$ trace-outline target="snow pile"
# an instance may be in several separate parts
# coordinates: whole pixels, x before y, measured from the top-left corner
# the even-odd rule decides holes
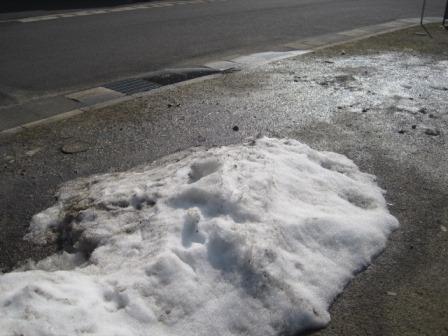
[[[354,273],[369,263],[372,257],[384,248],[387,236],[399,224],[388,212],[381,190],[374,182],[373,176],[361,173],[351,161],[339,154],[315,151],[297,141],[263,138],[246,144],[204,150],[196,149],[173,156],[156,165],[123,173],[97,176],[68,183],[60,190],[58,203],[33,218],[28,238],[41,242],[58,242],[66,251],[29,266],[27,270],[20,270],[0,276],[0,325],[7,334],[47,335],[276,335],[322,326],[329,322],[328,306]]]

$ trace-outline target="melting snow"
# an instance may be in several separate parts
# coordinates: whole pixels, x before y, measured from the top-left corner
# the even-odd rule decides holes
[[[330,319],[327,309],[334,298],[357,271],[368,265],[372,257],[383,249],[388,235],[398,224],[387,210],[382,190],[375,184],[373,176],[363,173],[346,157],[335,153],[315,151],[297,141],[263,138],[250,143],[207,150],[196,149],[172,156],[155,165],[119,174],[110,174],[72,181],[61,188],[57,204],[33,217],[28,238],[41,243],[58,242],[65,251],[17,271],[0,276],[0,325],[7,334],[46,335],[276,335],[325,325]]]

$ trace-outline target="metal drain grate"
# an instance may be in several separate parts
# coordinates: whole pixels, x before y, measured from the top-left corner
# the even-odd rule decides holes
[[[177,83],[200,77],[218,73],[221,71],[214,69],[206,67],[198,67],[196,68],[189,68],[167,69],[158,71],[148,75],[145,79],[152,82],[157,83],[163,86]]]
[[[150,81],[139,78],[135,78],[131,79],[128,79],[103,85],[103,87],[122,93],[127,95],[131,95],[136,93],[149,91],[157,88],[161,87],[161,85]]]

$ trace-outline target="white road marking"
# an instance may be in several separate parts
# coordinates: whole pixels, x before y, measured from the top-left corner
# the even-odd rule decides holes
[[[95,15],[120,12],[140,10],[145,10],[155,8],[170,7],[172,6],[185,5],[204,4],[218,2],[225,2],[229,0],[187,0],[185,1],[166,1],[154,2],[146,4],[129,6],[119,7],[108,9],[101,9],[83,10],[81,11],[56,14],[42,16],[30,17],[7,21],[17,21],[23,23],[29,23],[34,22],[51,20],[74,17]]]

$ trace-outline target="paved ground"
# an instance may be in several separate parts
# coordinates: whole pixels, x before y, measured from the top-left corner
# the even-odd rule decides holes
[[[82,9],[101,8],[99,7],[105,8],[137,4],[141,2],[149,2],[152,0],[82,0],[70,1],[48,0],[41,0],[37,2],[32,2],[24,0],[3,0],[0,6],[0,17],[7,18],[14,18],[28,16],[26,17],[45,15],[52,13],[69,12]]]
[[[414,26],[420,22],[420,18],[406,18],[378,24],[359,27],[354,29],[330,33],[301,39],[278,46],[278,50],[282,51],[257,53],[237,57],[233,56],[212,62],[208,62],[200,67],[180,67],[142,74],[118,82],[106,83],[100,86],[70,93],[31,100],[24,103],[0,107],[0,131],[12,132],[14,128],[18,129],[29,127],[30,123],[41,122],[51,118],[60,118],[65,113],[76,113],[94,108],[99,104],[111,103],[111,100],[121,99],[122,100],[135,98],[135,96],[146,90],[188,79],[194,78],[212,73],[252,67],[257,63],[282,59],[303,53],[313,49],[333,43],[340,43],[364,38],[381,33],[393,31]],[[425,17],[425,22],[440,22],[440,18]],[[152,2],[143,6],[169,4],[170,2]],[[32,20],[36,19],[41,20],[42,16],[29,18]],[[55,21],[57,16],[50,16]],[[127,7],[117,7],[122,10]]]
[[[418,17],[420,12],[421,0],[237,0],[204,0],[195,2],[177,1],[166,7],[154,7],[158,3],[150,2],[151,7],[115,12],[118,7],[106,8],[106,12],[90,15],[80,11],[76,17],[62,17],[52,20],[25,22],[9,21],[0,23],[0,106],[22,103],[34,98],[52,96],[56,94],[86,88],[117,79],[169,66],[185,64],[201,64],[205,60],[220,59],[223,55],[244,54],[259,50],[272,50],[275,46],[304,37],[345,30],[365,25],[389,21],[399,18]],[[442,16],[445,0],[428,1],[427,16]],[[10,19],[5,13],[1,17]]]
[[[448,272],[448,228],[448,149],[447,145],[448,91],[445,86],[435,87],[430,93],[422,95],[412,88],[425,84],[425,75],[419,72],[419,59],[424,59],[428,66],[448,59],[448,33],[435,25],[431,27],[432,39],[422,35],[418,28],[329,49],[295,59],[281,62],[257,70],[230,74],[210,80],[163,90],[153,95],[82,115],[63,121],[0,138],[0,197],[1,211],[0,263],[4,271],[29,257],[38,258],[52,252],[56,247],[40,248],[24,243],[21,239],[33,214],[53,204],[55,191],[60,183],[81,176],[127,169],[190,146],[209,146],[239,142],[244,138],[259,133],[296,138],[316,148],[343,153],[352,159],[365,171],[375,174],[380,185],[386,189],[391,211],[401,221],[401,228],[393,234],[387,248],[366,271],[359,275],[336,301],[331,310],[333,322],[318,335],[444,335],[448,333],[448,294],[446,287]],[[371,102],[373,93],[366,93],[350,83],[352,75],[370,78],[375,75],[375,60],[371,67],[345,66],[339,69],[343,77],[326,78],[315,74],[323,71],[334,72],[332,60],[360,56],[375,57],[392,51],[399,52],[405,57],[413,56],[417,63],[402,71],[415,71],[416,77],[409,84],[410,95],[396,98],[396,102],[385,110],[367,105],[346,106],[342,98],[340,103],[333,97],[340,97],[335,88],[359,95],[361,101]],[[83,151],[72,155],[62,153],[61,146],[71,143],[84,146]],[[424,110],[401,107],[402,102],[421,104]],[[446,67],[440,67],[440,75],[448,78]],[[427,127],[439,131],[438,135],[427,134]]]

